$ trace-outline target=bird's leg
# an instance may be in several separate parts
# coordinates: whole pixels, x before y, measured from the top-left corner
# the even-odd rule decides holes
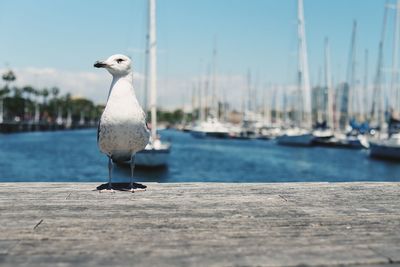
[[[109,155],[108,159],[109,158],[108,164],[109,176],[108,188],[106,189],[100,190],[100,192],[114,192],[113,188],[112,187],[112,177],[113,163],[111,158]]]
[[[130,167],[131,171],[130,184],[129,188],[131,192],[134,192],[133,180],[134,178],[133,179],[135,164],[135,155],[132,155],[131,158]]]
[[[108,167],[109,171],[109,176],[108,189],[111,190],[112,190],[112,177],[113,163],[111,157],[109,157]]]
[[[132,155],[130,165],[131,173],[130,184],[130,188],[133,188],[133,177],[135,165],[135,155]]]
[[[129,191],[133,192],[132,193],[136,191],[145,191],[145,189],[138,188],[137,189],[134,185],[133,179],[134,180],[133,174],[134,176],[135,162],[135,155],[132,155],[130,164],[131,172],[131,176],[130,180]]]

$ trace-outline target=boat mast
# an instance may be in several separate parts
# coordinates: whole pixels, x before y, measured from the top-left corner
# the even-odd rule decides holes
[[[391,101],[390,106],[393,110],[393,111],[397,109],[398,105],[398,92],[397,88],[398,84],[398,73],[399,69],[398,64],[399,41],[400,19],[400,0],[397,0],[397,2],[395,8],[396,11],[395,20],[394,34],[393,41],[393,49],[392,70],[391,84],[390,93],[390,97]]]
[[[272,127],[271,126],[272,122],[271,117],[271,104],[270,106],[271,100],[270,102],[271,94],[271,85],[268,85],[270,86],[264,88],[263,93],[263,108],[264,122],[264,126]]]
[[[353,100],[355,89],[355,79],[356,49],[355,51],[356,41],[357,21],[353,21],[353,25],[351,43],[350,55],[349,60],[350,58],[347,74],[348,90],[347,97],[348,95],[347,104],[347,119],[352,119],[354,114],[353,109]]]
[[[198,83],[198,95],[199,113],[199,121],[201,122],[205,121],[205,117],[204,102],[202,82],[202,78],[200,75]]]
[[[143,108],[147,116],[149,109],[148,110],[149,104],[148,96],[149,92],[149,47],[150,47],[149,43],[150,43],[149,39],[150,19],[150,11],[149,13],[150,7],[150,1],[148,1],[148,7],[147,5],[148,11],[147,24],[147,28],[145,44],[145,52],[144,73],[144,83],[143,104]]]
[[[327,113],[327,119],[329,127],[333,130],[335,130],[334,119],[334,112],[333,107],[334,109],[333,100],[333,90],[331,72],[331,68],[329,43],[329,39],[325,37],[325,85],[327,89],[328,94]]]
[[[380,132],[382,131],[384,122],[384,112],[383,108],[384,104],[382,82],[382,75],[383,57],[383,53],[384,41],[386,33],[387,15],[388,7],[386,3],[384,9],[383,23],[380,41],[379,44],[378,60],[377,65],[376,74],[374,84],[373,98],[371,113],[371,120],[377,119],[377,124],[380,128]]]
[[[304,13],[303,0],[298,0],[298,63],[298,80],[299,92],[301,92],[302,104],[300,116],[304,128],[308,129],[312,129],[311,102],[311,92],[309,74],[308,60],[307,51],[307,46],[306,42]]]
[[[368,105],[368,96],[367,98],[369,82],[368,77],[369,77],[368,73],[369,59],[369,53],[368,49],[365,50],[364,59],[364,83],[362,103],[361,107],[363,107],[361,111],[361,117],[362,121],[366,121],[366,112]]]
[[[193,123],[195,119],[195,115],[196,101],[196,88],[194,84],[192,84],[191,97],[191,123]]]
[[[283,126],[283,124],[278,113],[278,100],[279,102],[278,93],[278,87],[275,85],[273,88],[272,96],[271,109],[271,127],[273,123],[278,124],[281,126]]]
[[[151,120],[151,131],[152,141],[156,140],[157,136],[157,105],[156,101],[157,95],[157,62],[156,55],[157,57],[156,51],[157,47],[156,38],[156,0],[149,0],[149,39],[148,43],[149,59],[148,65],[149,83],[148,81],[150,92],[150,98]]]
[[[290,108],[290,104],[288,102],[288,91],[287,93],[288,88],[284,88],[284,89],[281,96],[282,98],[282,117],[283,123],[285,127],[290,126],[292,124],[290,120],[289,113],[288,109]]]
[[[251,95],[252,88],[251,88],[252,86],[251,81],[252,83],[251,78],[251,73],[250,69],[248,69],[247,76],[247,85],[248,101],[248,105],[247,109],[249,113],[250,114],[251,114],[252,108],[252,93]]]
[[[242,90],[241,105],[242,120],[242,124],[245,119],[245,115],[246,103],[246,88],[243,84]],[[244,80],[244,77],[243,78]]]
[[[207,68],[206,77],[204,81],[204,95],[203,93],[204,99],[204,104],[205,116],[205,120],[209,120],[208,119],[210,115],[209,95],[210,80],[211,76],[210,69],[210,65],[208,65]],[[211,106],[212,108],[212,103]]]
[[[214,114],[213,114],[215,118],[219,119],[219,112],[216,88],[216,71],[217,65],[216,67],[217,61],[216,63],[217,51],[217,44],[216,37],[214,37],[214,45],[212,55],[212,99],[211,103],[212,109]]]

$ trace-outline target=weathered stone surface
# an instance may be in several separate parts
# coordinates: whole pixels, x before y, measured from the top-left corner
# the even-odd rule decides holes
[[[148,184],[148,191],[133,194],[128,192],[102,193],[92,190],[98,185],[91,183],[1,183],[0,188],[0,266],[148,266],[276,266],[356,264],[378,266],[400,263],[400,183],[333,183],[246,184],[194,183],[168,184]]]

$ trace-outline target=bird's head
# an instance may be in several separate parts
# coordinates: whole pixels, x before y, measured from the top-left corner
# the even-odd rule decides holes
[[[120,54],[116,54],[109,57],[108,59],[100,61],[96,61],[94,65],[94,67],[99,68],[104,68],[108,70],[113,76],[124,76],[130,73],[131,71],[131,59],[128,57],[124,55]]]

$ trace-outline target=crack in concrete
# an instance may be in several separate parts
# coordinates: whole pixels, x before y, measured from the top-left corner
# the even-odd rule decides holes
[[[43,221],[43,219],[42,219],[34,226],[33,230],[35,230]]]
[[[279,194],[278,196],[281,198],[286,202],[288,202],[288,200],[286,198]]]

